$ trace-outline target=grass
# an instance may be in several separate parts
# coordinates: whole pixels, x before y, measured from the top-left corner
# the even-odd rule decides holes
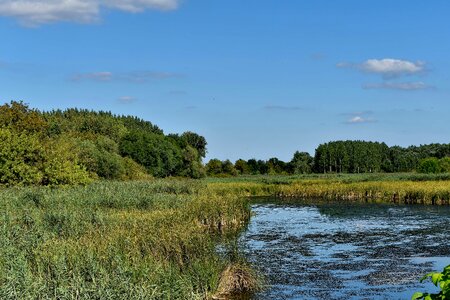
[[[430,204],[445,205],[450,203],[450,176],[446,174],[405,174],[344,174],[326,175],[320,174],[293,176],[262,176],[227,178],[210,178],[206,180],[209,189],[220,195],[259,196],[276,196],[282,198],[291,197],[348,200],[364,200],[416,204]]]
[[[249,217],[248,203],[230,195],[225,199],[209,192],[201,182],[165,180],[150,182],[103,182],[84,187],[52,189],[42,188],[16,188],[1,190],[0,198],[0,299],[207,299],[218,289],[221,273],[232,263],[227,255],[219,255],[216,250],[218,233],[239,230]]]
[[[47,188],[9,188],[0,190],[0,299],[209,299],[223,295],[253,291],[262,284],[249,266],[236,253],[236,246],[222,252],[218,246],[242,229],[251,216],[247,196],[268,196],[291,197],[318,197],[328,199],[384,201],[431,204],[450,204],[450,180],[443,175],[435,176],[412,174],[371,174],[361,175],[258,176],[218,179],[210,178],[201,181],[168,179],[151,181],[117,182],[98,182],[85,187]]]

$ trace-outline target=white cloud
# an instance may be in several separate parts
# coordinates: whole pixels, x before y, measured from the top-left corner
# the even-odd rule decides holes
[[[337,67],[342,68],[353,68],[369,73],[379,74],[387,78],[391,77],[395,77],[407,75],[412,75],[424,72],[426,67],[426,63],[421,61],[414,62],[405,60],[396,59],[388,58],[382,59],[370,59],[358,64],[343,62],[337,64]]]
[[[345,123],[352,124],[368,123],[372,123],[377,121],[376,120],[372,118],[368,118],[363,116],[355,116],[351,118]]]
[[[411,91],[429,89],[433,88],[433,87],[423,82],[382,82],[384,83],[369,84],[363,85],[364,90],[365,89],[391,89],[396,90]]]
[[[38,26],[42,24],[53,23],[61,21],[65,21],[83,23],[91,23],[99,20],[102,9],[114,9],[134,13],[141,12],[148,9],[167,10],[172,10],[177,8],[179,4],[179,0],[0,0],[0,16],[12,17],[18,19],[20,23],[26,26]]]

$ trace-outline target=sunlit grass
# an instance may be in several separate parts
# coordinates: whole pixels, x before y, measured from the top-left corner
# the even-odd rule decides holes
[[[252,273],[250,268],[232,252],[217,251],[218,244],[224,241],[224,237],[240,231],[251,216],[247,196],[278,196],[281,202],[286,197],[305,197],[359,201],[389,201],[401,203],[445,204],[450,202],[450,181],[442,177],[429,177],[417,179],[416,175],[396,174],[392,175],[377,174],[373,175],[319,176],[260,176],[223,179],[187,180],[168,179],[151,181],[117,182],[100,182],[84,187],[46,188],[9,188],[0,190],[0,299],[208,299],[234,285],[238,289],[256,288],[256,279],[247,276]],[[224,275],[225,273],[243,277],[243,281]],[[233,272],[224,272],[239,265]]]
[[[240,229],[250,215],[245,201],[232,196],[225,198],[210,194],[202,183],[193,181],[164,180],[151,182],[111,182],[97,183],[87,187],[75,187],[63,189],[32,188],[24,189],[6,189],[0,192],[0,299],[204,299],[213,294],[218,287],[220,275],[230,262],[227,257],[216,252],[217,234]]]

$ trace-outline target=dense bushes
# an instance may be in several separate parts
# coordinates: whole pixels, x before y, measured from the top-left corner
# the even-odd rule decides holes
[[[59,110],[48,112],[42,112],[30,108],[21,102],[13,102],[0,106],[0,184],[11,185],[40,185],[83,184],[97,178],[112,179],[140,179],[150,177],[183,176],[197,178],[206,176],[201,160],[206,153],[206,139],[194,133],[188,132],[181,135],[164,135],[161,129],[149,122],[135,117],[114,115],[108,112],[98,112],[76,109]]]
[[[9,129],[4,128],[0,130],[0,184],[9,185],[48,185],[67,184],[86,183],[90,181],[89,175],[83,167],[77,163],[77,159],[71,150],[71,145],[60,140],[51,139],[43,140],[35,134],[30,134],[25,132],[19,133]]]
[[[418,172],[423,173],[441,173],[450,172],[450,157],[446,157],[439,159],[438,159],[434,157],[432,157],[421,160],[417,169]]]

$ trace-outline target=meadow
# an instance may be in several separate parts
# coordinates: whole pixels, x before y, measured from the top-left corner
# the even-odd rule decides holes
[[[261,281],[233,246],[233,240],[237,233],[244,228],[250,217],[249,196],[279,196],[279,201],[286,197],[305,197],[359,201],[392,201],[428,204],[450,204],[450,181],[447,175],[396,174],[392,175],[375,174],[371,175],[334,175],[264,176],[221,178],[209,178],[201,180],[183,179],[167,179],[123,182],[115,181],[100,181],[84,186],[48,187],[13,187],[0,190],[0,299],[210,299],[235,292],[256,290],[261,286]]]

